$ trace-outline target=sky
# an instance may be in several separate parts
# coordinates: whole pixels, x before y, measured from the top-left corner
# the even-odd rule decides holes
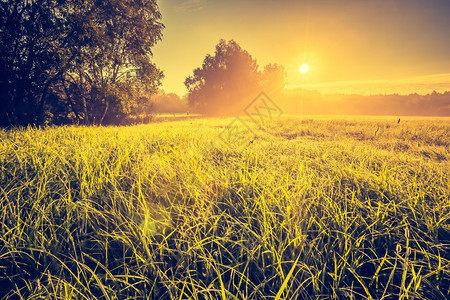
[[[163,38],[153,50],[155,64],[166,73],[162,88],[168,93],[173,92],[181,96],[187,93],[184,83],[185,78],[201,65],[205,56],[214,53],[215,45],[222,39],[236,41],[255,58],[261,68],[270,63],[278,63],[285,67],[287,75],[287,88],[302,87],[319,91],[323,93],[402,94],[415,93],[424,94],[434,90],[442,92],[450,89],[450,0],[310,0],[158,0],[164,26]],[[309,72],[303,74],[299,72],[299,66],[304,63],[309,65]]]

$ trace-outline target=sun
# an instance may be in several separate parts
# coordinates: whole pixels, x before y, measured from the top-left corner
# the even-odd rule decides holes
[[[309,65],[307,63],[303,63],[305,64],[300,65],[299,69],[300,73],[305,74],[309,71]]]

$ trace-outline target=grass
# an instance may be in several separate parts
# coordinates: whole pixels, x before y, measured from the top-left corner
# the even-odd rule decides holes
[[[7,299],[403,299],[445,299],[450,297],[450,123],[448,119],[403,119],[371,118],[316,118],[285,118],[269,121],[261,129],[249,123],[252,130],[238,134],[233,140],[219,140],[220,133],[229,130],[230,119],[201,119],[126,127],[64,127],[40,129],[28,128],[0,132],[0,298]]]

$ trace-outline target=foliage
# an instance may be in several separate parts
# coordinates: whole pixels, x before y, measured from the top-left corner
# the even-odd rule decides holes
[[[181,98],[177,94],[171,93],[166,94],[162,89],[159,92],[151,97],[151,99],[154,104],[154,110],[156,113],[177,114],[181,114],[179,113],[185,114],[189,112],[189,109],[186,97]]]
[[[225,144],[217,138],[231,120],[197,120],[161,123],[131,127],[69,127],[0,131],[0,298],[44,299],[282,299],[447,299],[450,295],[450,254],[449,119],[419,119],[405,118],[397,125],[397,119],[380,119],[284,118],[266,122],[264,129],[248,122],[255,136],[248,132]]]
[[[412,94],[406,95],[369,95],[323,94],[313,91],[309,91],[301,89],[286,89],[277,95],[277,103],[285,113],[290,114],[331,115],[359,115],[400,116],[450,116],[450,92],[440,93],[435,92],[425,95]]]
[[[228,41],[220,40],[216,47],[214,56],[209,54],[205,58],[201,68],[197,68],[193,71],[193,75],[186,78],[185,83],[189,93],[188,98],[189,103],[193,110],[207,114],[222,115],[226,115],[240,113],[247,103],[260,92],[264,85],[268,84],[271,79],[276,79],[270,84],[278,83],[280,88],[284,87],[284,71],[280,66],[273,64],[266,67],[263,74],[259,73],[257,63],[248,52],[242,49],[238,43],[233,40]]]
[[[73,104],[84,123],[91,124],[118,123],[136,106],[139,92],[153,93],[160,84],[162,74],[151,61],[151,49],[161,37],[162,24],[158,21],[161,16],[157,7],[156,1],[131,0],[127,1],[110,0],[108,1],[83,1],[81,6],[76,2],[72,8],[75,12],[72,20],[82,32],[82,42],[74,43],[73,50],[77,55],[77,59],[73,61],[70,70],[66,75],[64,84],[68,85],[67,91],[72,95]]]
[[[13,125],[42,124],[47,115],[62,114],[63,119],[70,120],[68,113],[72,112],[72,119],[88,124],[118,123],[136,104],[137,94],[155,92],[163,75],[151,61],[151,48],[160,39],[163,26],[159,21],[161,17],[155,1],[128,0],[124,1],[115,0],[95,1],[76,0],[64,1],[53,0],[37,1],[10,0],[1,2],[0,10],[1,16],[0,30],[1,48],[1,98],[2,108],[0,112],[3,122],[0,126]]]
[[[265,66],[261,78],[261,84],[263,89],[269,94],[273,94],[285,87],[286,81],[286,76],[285,72],[284,67],[275,63],[276,64],[270,64]]]
[[[29,1],[12,0],[8,1],[1,1],[0,8],[0,127],[12,124],[23,125],[34,123],[38,123],[42,121],[44,105],[52,84],[67,68],[67,47],[69,31],[63,13],[64,5],[58,0]]]

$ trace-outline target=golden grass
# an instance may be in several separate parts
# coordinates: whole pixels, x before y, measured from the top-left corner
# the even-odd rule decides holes
[[[354,298],[373,299],[444,299],[450,297],[450,154],[449,119],[403,118],[397,125],[397,119],[381,118],[281,118],[267,122],[261,129],[249,122],[251,131],[241,133],[233,140],[219,140],[220,133],[227,129],[232,119],[201,119],[126,127],[65,127],[0,131],[0,298],[41,299],[340,299]]]

